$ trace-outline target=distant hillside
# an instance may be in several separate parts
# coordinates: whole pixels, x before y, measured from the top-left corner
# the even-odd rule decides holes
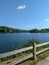
[[[0,26],[0,33],[17,33],[24,32],[35,33],[49,33],[49,28],[45,29],[41,29],[41,30],[36,29],[26,30],[16,29],[4,26]]]
[[[49,28],[47,29],[39,29],[41,30],[35,29],[29,30],[30,33],[49,33]]]
[[[17,33],[22,32],[28,32],[25,30],[16,29],[4,26],[0,26],[0,33],[13,33],[17,32],[15,33],[19,32]]]

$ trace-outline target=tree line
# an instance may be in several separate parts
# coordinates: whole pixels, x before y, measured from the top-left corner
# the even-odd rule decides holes
[[[4,26],[0,26],[0,33],[12,33],[19,32],[17,33],[22,32],[28,32],[25,30],[16,29]]]
[[[49,28],[47,29],[43,29],[37,30],[39,29],[33,29],[28,32],[35,33],[49,33]]]
[[[38,30],[40,29],[36,29],[26,30],[16,29],[4,26],[0,26],[0,33],[17,33],[24,32],[35,33],[49,33],[49,28],[45,29],[42,29]]]

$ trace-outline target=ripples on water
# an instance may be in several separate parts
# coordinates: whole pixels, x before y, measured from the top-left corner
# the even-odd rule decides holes
[[[49,42],[49,33],[7,33],[9,34],[6,33],[2,34],[4,33],[1,34],[0,32],[0,53],[6,52],[9,51],[9,50],[13,44],[15,46],[18,48],[18,47],[23,45],[24,44],[29,40],[33,39],[38,40],[43,43],[44,42]]]

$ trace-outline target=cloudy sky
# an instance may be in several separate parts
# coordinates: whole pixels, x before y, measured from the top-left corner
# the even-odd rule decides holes
[[[28,29],[39,28],[37,29],[45,28],[49,28],[49,0],[0,0],[0,26],[6,26],[15,28],[24,29]]]

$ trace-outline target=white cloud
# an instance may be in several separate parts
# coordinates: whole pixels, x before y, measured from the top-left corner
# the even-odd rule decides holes
[[[49,19],[45,19],[45,21],[49,21]]]
[[[21,10],[27,7],[25,6],[27,5],[21,5],[17,7],[18,10],[22,9]]]

